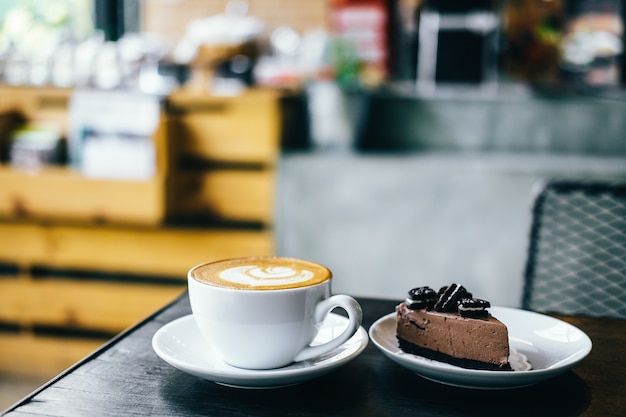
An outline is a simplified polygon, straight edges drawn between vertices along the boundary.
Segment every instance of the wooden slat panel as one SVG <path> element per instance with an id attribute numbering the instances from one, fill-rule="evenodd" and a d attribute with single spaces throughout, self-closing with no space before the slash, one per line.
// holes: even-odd
<path id="1" fill-rule="evenodd" d="M 46 257 L 50 250 L 45 228 L 38 224 L 32 224 L 26 223 L 22 224 L 0 223 L 0 261 L 22 265 L 27 265 L 40 262 L 46 259 Z"/>
<path id="2" fill-rule="evenodd" d="M 29 121 L 38 122 L 53 123 L 61 128 L 64 135 L 67 133 L 68 121 L 67 103 L 74 89 L 35 87 L 18 87 L 2 86 L 0 89 L 0 108 L 10 109 L 18 111 L 26 117 Z"/>
<path id="3" fill-rule="evenodd" d="M 14 334 L 0 333 L 0 373 L 23 376 L 43 378 L 52 378 L 95 350 L 107 341 L 104 339 L 100 340 L 71 338 L 59 338 L 35 336 L 26 333 Z"/>
<path id="4" fill-rule="evenodd" d="M 252 170 L 248 171 L 222 170 L 212 170 L 204 172 L 180 172 L 173 175 L 169 186 L 168 197 L 170 201 L 168 209 L 172 215 L 179 216 L 187 214 L 197 217 L 214 217 L 227 220 L 257 222 L 272 224 L 274 216 L 275 170 Z"/>
<path id="5" fill-rule="evenodd" d="M 179 230 L 158 230 L 86 229 L 57 227 L 52 230 L 56 248 L 54 265 L 69 265 L 79 268 L 89 268 L 138 273 L 185 277 L 187 271 L 191 266 L 207 260 L 254 254 L 273 254 L 272 235 L 267 231 Z"/>
<path id="6" fill-rule="evenodd" d="M 187 287 L 183 281 L 180 286 L 155 285 L 56 279 L 40 279 L 36 280 L 20 279 L 0 279 L 0 321 L 15 323 L 25 326 L 40 325 L 78 329 L 97 330 L 106 332 L 117 333 L 141 320 L 177 297 Z"/>
<path id="7" fill-rule="evenodd" d="M 182 92 L 171 95 L 167 101 L 178 110 L 167 115 L 171 125 L 169 131 L 171 140 L 170 144 L 177 154 L 186 155 L 202 159 L 231 162 L 244 162 L 274 164 L 278 157 L 280 142 L 280 122 L 279 95 L 274 92 L 253 90 L 241 96 L 228 98 L 205 95 L 195 95 Z"/>
<path id="8" fill-rule="evenodd" d="M 176 119 L 172 118 L 171 123 L 171 137 L 178 142 L 172 145 L 181 154 L 209 160 L 232 162 L 259 162 L 274 163 L 277 156 L 277 148 L 272 137 L 278 133 L 265 133 L 272 128 L 268 114 L 261 118 L 258 113 L 241 113 L 233 116 L 227 115 L 207 115 L 199 112 L 189 114 Z"/>
<path id="9" fill-rule="evenodd" d="M 111 222 L 137 224 L 157 224 L 163 219 L 165 210 L 164 181 L 158 178 L 150 181 L 120 181 L 87 179 L 73 170 L 65 168 L 48 168 L 38 174 L 33 175 L 7 167 L 0 167 L 0 216 L 19 218 L 36 218 L 42 220 L 58 220 L 69 219 L 74 222 L 81 221 Z"/>
<path id="10" fill-rule="evenodd" d="M 204 261 L 223 258 L 252 255 L 272 255 L 275 250 L 272 230 L 235 230 L 124 228 L 51 225 L 36 225 L 25 223 L 0 223 L 0 261 L 13 262 L 18 258 L 23 265 L 33 263 L 52 267 L 141 274 L 151 274 L 157 276 L 180 277 L 183 281 L 189 268 Z"/>

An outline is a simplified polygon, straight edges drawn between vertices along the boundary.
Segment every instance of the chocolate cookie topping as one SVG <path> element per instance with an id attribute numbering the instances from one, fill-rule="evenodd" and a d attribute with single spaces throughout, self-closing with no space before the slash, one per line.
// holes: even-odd
<path id="1" fill-rule="evenodd" d="M 487 316 L 487 309 L 491 306 L 489 301 L 476 298 L 462 286 L 454 283 L 450 285 L 441 287 L 438 292 L 427 286 L 413 288 L 408 293 L 405 303 L 408 308 L 414 310 L 423 309 L 434 310 L 439 312 L 458 313 L 464 317 L 480 318 Z"/>
<path id="2" fill-rule="evenodd" d="M 435 303 L 434 308 L 435 311 L 444 312 L 453 312 L 457 311 L 458 306 L 458 302 L 463 298 L 471 298 L 471 294 L 462 286 L 454 283 L 450 285 L 441 289 L 440 290 L 440 295 L 438 301 Z"/>
<path id="3" fill-rule="evenodd" d="M 490 302 L 485 300 L 474 298 L 464 298 L 459 301 L 458 306 L 458 310 L 461 316 L 474 318 L 481 317 L 486 317 L 488 313 L 487 312 L 486 308 L 491 307 Z"/>
<path id="4" fill-rule="evenodd" d="M 408 293 L 408 297 L 406 299 L 406 304 L 408 308 L 413 309 L 432 308 L 437 301 L 438 297 L 434 290 L 427 286 L 410 289 Z"/>

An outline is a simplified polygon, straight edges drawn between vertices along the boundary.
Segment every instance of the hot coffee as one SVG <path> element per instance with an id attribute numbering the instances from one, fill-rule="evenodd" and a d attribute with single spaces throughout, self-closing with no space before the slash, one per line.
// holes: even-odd
<path id="1" fill-rule="evenodd" d="M 309 261 L 279 257 L 249 257 L 211 262 L 192 267 L 188 274 L 189 299 L 193 315 L 199 330 L 227 364 L 245 369 L 268 369 L 277 368 L 316 357 L 336 349 L 356 333 L 361 324 L 362 314 L 360 306 L 354 298 L 343 294 L 331 295 L 332 274 L 326 267 Z M 322 327 L 325 317 L 337 307 L 347 312 L 349 323 L 343 331 L 325 343 L 310 345 Z"/>
<path id="2" fill-rule="evenodd" d="M 329 280 L 332 276 L 331 271 L 324 266 L 303 260 L 283 257 L 252 257 L 216 261 L 200 265 L 190 271 L 190 276 L 200 282 L 218 287 L 249 290 L 273 290 L 305 287 L 319 284 Z"/>

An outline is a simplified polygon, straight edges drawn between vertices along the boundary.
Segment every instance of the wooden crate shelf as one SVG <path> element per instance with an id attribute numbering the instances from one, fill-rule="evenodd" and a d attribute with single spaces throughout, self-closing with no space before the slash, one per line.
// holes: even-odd
<path id="1" fill-rule="evenodd" d="M 188 216 L 210 220 L 238 222 L 257 222 L 267 225 L 273 224 L 274 208 L 275 164 L 279 155 L 280 141 L 280 110 L 278 93 L 270 90 L 254 90 L 240 97 L 214 97 L 204 94 L 176 93 L 167 98 L 161 122 L 153 137 L 157 153 L 157 170 L 154 178 L 144 181 L 126 181 L 86 178 L 79 172 L 67 167 L 49 167 L 32 173 L 0 164 L 0 218 L 33 219 L 43 221 L 61 221 L 140 225 L 160 225 L 168 219 Z M 69 90 L 44 89 L 39 93 L 48 99 L 37 98 L 38 89 L 0 87 L 0 114 L 3 108 L 21 112 L 27 119 L 35 121 L 47 120 L 48 102 L 53 103 L 56 111 L 60 102 L 67 104 Z M 206 165 L 190 169 L 184 163 L 190 159 L 203 161 Z M 63 117 L 56 115 L 57 122 L 67 125 L 67 109 Z M 6 141 L 7 132 L 0 131 L 0 137 Z M 5 122 L 4 127 L 13 125 Z"/>
<path id="2" fill-rule="evenodd" d="M 153 136 L 156 152 L 156 174 L 150 180 L 130 181 L 87 178 L 70 167 L 47 167 L 33 173 L 0 164 L 0 347 L 0 373 L 13 373 L 26 376 L 52 377 L 95 349 L 113 335 L 134 324 L 175 298 L 186 288 L 186 273 L 193 266 L 206 261 L 248 255 L 270 255 L 275 253 L 273 224 L 276 166 L 280 144 L 280 94 L 267 90 L 252 90 L 239 97 L 212 97 L 205 94 L 176 93 L 165 99 L 160 123 Z M 0 148 L 7 159 L 7 129 L 15 128 L 17 120 L 56 122 L 67 132 L 70 90 L 0 87 L 0 138 L 6 139 Z"/>

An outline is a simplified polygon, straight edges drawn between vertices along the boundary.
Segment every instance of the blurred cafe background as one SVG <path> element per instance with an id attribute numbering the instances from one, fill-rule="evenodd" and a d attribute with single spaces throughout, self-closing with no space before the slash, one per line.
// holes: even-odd
<path id="1" fill-rule="evenodd" d="M 533 192 L 540 181 L 553 178 L 626 180 L 626 69 L 624 63 L 624 6 L 621 0 L 111 0 L 1 0 L 0 5 L 0 410 L 185 291 L 187 269 L 206 260 L 256 254 L 297 256 L 325 264 L 334 271 L 334 291 L 360 296 L 402 299 L 410 287 L 460 282 L 495 305 L 520 306 Z"/>

